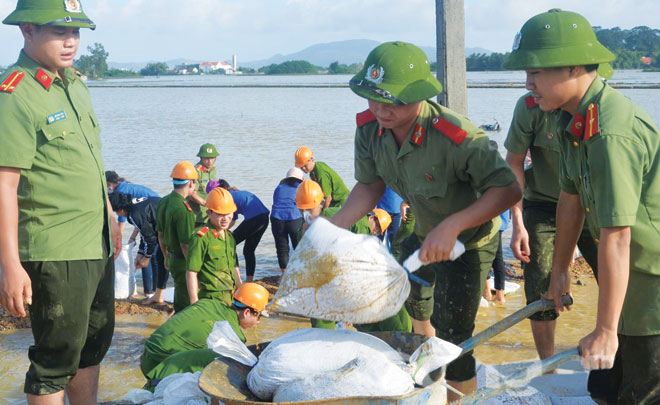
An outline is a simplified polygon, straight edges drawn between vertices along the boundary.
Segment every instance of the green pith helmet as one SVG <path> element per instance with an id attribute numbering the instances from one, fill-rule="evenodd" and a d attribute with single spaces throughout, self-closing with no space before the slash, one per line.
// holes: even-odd
<path id="1" fill-rule="evenodd" d="M 213 144 L 207 143 L 201 146 L 197 155 L 198 157 L 203 158 L 210 158 L 217 157 L 219 154 L 216 149 L 216 148 Z"/>
<path id="2" fill-rule="evenodd" d="M 425 53 L 414 45 L 403 42 L 388 42 L 380 45 L 373 49 L 367 57 L 363 69 L 354 76 L 349 82 L 351 90 L 359 96 L 365 98 L 379 102 L 391 104 L 407 104 L 426 100 L 437 95 L 442 92 L 442 85 L 432 74 L 430 70 L 430 64 Z"/>
<path id="3" fill-rule="evenodd" d="M 598 41 L 594 31 L 589 22 L 579 14 L 558 9 L 552 9 L 547 12 L 534 16 L 525 23 L 520 32 L 515 36 L 512 52 L 504 62 L 503 67 L 510 70 L 524 70 L 528 69 L 605 64 L 614 60 L 616 56 Z M 602 66 L 598 73 L 611 75 L 611 67 Z"/>
<path id="4" fill-rule="evenodd" d="M 16 8 L 8 17 L 3 20 L 3 24 L 12 25 L 18 25 L 22 23 L 28 23 L 45 26 L 59 26 L 96 29 L 96 24 L 91 21 L 83 11 L 82 6 L 79 0 L 18 0 Z"/>

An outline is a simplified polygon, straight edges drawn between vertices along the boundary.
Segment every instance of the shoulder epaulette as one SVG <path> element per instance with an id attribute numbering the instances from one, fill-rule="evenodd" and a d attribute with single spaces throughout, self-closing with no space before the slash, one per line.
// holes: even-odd
<path id="1" fill-rule="evenodd" d="M 71 67 L 72 71 L 78 76 L 80 77 L 84 74 L 83 73 L 76 69 L 72 67 L 72 69 Z"/>
<path id="2" fill-rule="evenodd" d="M 599 132 L 598 123 L 598 107 L 596 103 L 591 103 L 588 107 L 587 112 L 587 116 L 585 124 L 586 128 L 585 127 L 584 140 L 588 141 L 591 137 Z"/>
<path id="3" fill-rule="evenodd" d="M 187 201 L 183 201 L 184 205 L 187 207 L 188 211 L 193 212 L 192 208 L 191 207 Z"/>
<path id="4" fill-rule="evenodd" d="M 368 109 L 360 113 L 356 114 L 356 123 L 358 127 L 361 127 L 372 121 L 376 120 L 376 117 L 371 110 Z"/>
<path id="5" fill-rule="evenodd" d="M 533 99 L 535 98 L 531 95 L 528 96 L 524 98 L 527 108 L 530 109 L 535 107 L 539 104 Z"/>
<path id="6" fill-rule="evenodd" d="M 197 230 L 197 235 L 202 236 L 204 236 L 209 230 L 209 228 L 205 226 L 198 231 Z"/>
<path id="7" fill-rule="evenodd" d="M 15 89 L 24 76 L 24 72 L 12 72 L 0 86 L 0 91 L 8 93 L 12 93 Z"/>
<path id="8" fill-rule="evenodd" d="M 463 142 L 467 135 L 466 131 L 445 119 L 440 117 L 437 117 L 432 120 L 433 127 L 438 130 L 458 145 L 459 145 Z"/>

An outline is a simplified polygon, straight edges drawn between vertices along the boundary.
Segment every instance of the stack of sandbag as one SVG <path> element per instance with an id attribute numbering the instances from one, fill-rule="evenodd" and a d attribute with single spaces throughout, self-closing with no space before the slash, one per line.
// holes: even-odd
<path id="1" fill-rule="evenodd" d="M 411 373 L 411 368 L 404 360 L 401 354 L 380 339 L 370 335 L 345 329 L 341 330 L 333 330 L 308 328 L 295 330 L 276 339 L 261 353 L 259 360 L 247 376 L 247 384 L 252 393 L 262 400 L 270 401 L 278 391 L 276 402 L 309 400 L 358 396 L 396 396 L 411 392 L 415 388 Z"/>
<path id="2" fill-rule="evenodd" d="M 360 324 L 377 322 L 395 315 L 399 311 L 409 294 L 410 286 L 406 272 L 378 239 L 369 235 L 359 235 L 338 227 L 320 216 L 313 223 L 304 235 L 290 259 L 277 291 L 269 309 L 270 311 L 291 313 L 331 321 L 343 321 Z"/>

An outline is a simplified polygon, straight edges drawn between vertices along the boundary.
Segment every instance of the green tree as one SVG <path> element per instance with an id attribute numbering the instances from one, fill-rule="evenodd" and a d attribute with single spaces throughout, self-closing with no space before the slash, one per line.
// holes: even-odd
<path id="1" fill-rule="evenodd" d="M 76 68 L 91 78 L 99 78 L 104 76 L 108 69 L 107 62 L 108 52 L 106 52 L 102 44 L 98 43 L 94 43 L 93 47 L 88 45 L 87 49 L 90 55 L 82 55 L 75 63 Z"/>
<path id="2" fill-rule="evenodd" d="M 167 74 L 169 69 L 168 65 L 164 62 L 158 62 L 156 63 L 150 63 L 146 65 L 146 67 L 140 70 L 140 74 L 144 76 L 152 76 L 163 75 Z"/>
<path id="3" fill-rule="evenodd" d="M 362 63 L 355 63 L 350 65 L 340 64 L 336 61 L 331 63 L 328 69 L 328 74 L 355 74 L 362 69 Z"/>
<path id="4" fill-rule="evenodd" d="M 287 61 L 280 64 L 273 64 L 260 68 L 259 71 L 264 73 L 268 75 L 277 74 L 314 74 L 318 73 L 318 67 L 317 67 L 306 61 L 299 61 Z"/>

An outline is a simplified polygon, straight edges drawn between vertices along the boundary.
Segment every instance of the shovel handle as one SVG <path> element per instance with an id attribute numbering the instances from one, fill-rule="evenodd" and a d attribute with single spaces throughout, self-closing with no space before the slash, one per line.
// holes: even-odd
<path id="1" fill-rule="evenodd" d="M 553 300 L 543 298 L 528 305 L 508 316 L 459 345 L 462 349 L 461 355 L 465 354 L 473 349 L 532 315 L 538 312 L 552 309 L 556 306 Z M 573 298 L 568 294 L 561 297 L 562 303 L 567 306 L 573 305 Z"/>
<path id="2" fill-rule="evenodd" d="M 576 347 L 556 354 L 539 362 L 538 367 L 534 367 L 535 372 L 530 373 L 530 367 L 524 367 L 510 375 L 504 377 L 498 386 L 492 387 L 486 387 L 462 398 L 456 403 L 463 404 L 477 404 L 482 402 L 487 399 L 499 394 L 511 387 L 511 384 L 506 382 L 516 382 L 515 386 L 524 385 L 534 378 L 557 368 L 567 362 L 580 357 L 579 349 Z"/>

